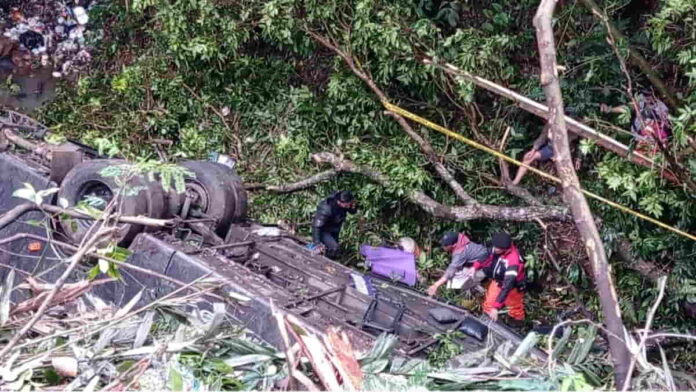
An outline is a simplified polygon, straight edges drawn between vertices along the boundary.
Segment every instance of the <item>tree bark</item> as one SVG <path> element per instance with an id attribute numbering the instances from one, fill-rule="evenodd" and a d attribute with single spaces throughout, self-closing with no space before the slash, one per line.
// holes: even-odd
<path id="1" fill-rule="evenodd" d="M 614 248 L 618 256 L 626 262 L 626 268 L 631 269 L 654 283 L 657 283 L 660 277 L 669 275 L 669 271 L 661 268 L 652 262 L 641 259 L 634 255 L 631 243 L 626 238 L 620 237 L 614 240 Z"/>
<path id="2" fill-rule="evenodd" d="M 514 207 L 490 205 L 477 203 L 472 205 L 460 206 L 446 206 L 436 201 L 421 191 L 413 190 L 406 195 L 408 200 L 430 214 L 436 217 L 460 222 L 481 219 L 513 221 L 558 220 L 564 220 L 569 217 L 566 208 L 554 206 L 542 206 Z M 337 172 L 360 174 L 383 186 L 388 187 L 392 185 L 389 179 L 379 171 L 357 165 L 351 161 L 347 160 L 328 152 L 313 154 L 312 158 L 316 163 L 332 165 Z"/>
<path id="3" fill-rule="evenodd" d="M 613 282 L 610 267 L 592 213 L 586 200 L 580 189 L 580 185 L 571 158 L 562 97 L 558 75 L 554 35 L 552 25 L 552 19 L 557 0 L 542 0 L 534 17 L 541 67 L 541 84 L 545 93 L 549 110 L 549 121 L 557 171 L 562 181 L 564 199 L 570 207 L 575 223 L 585 244 L 586 251 L 590 260 L 604 318 L 608 329 L 611 333 L 609 337 L 609 347 L 615 369 L 615 381 L 617 387 L 623 386 L 628 374 L 628 368 L 630 364 L 630 353 L 624 341 L 620 337 L 625 336 L 625 330 L 618 305 L 618 301 Z"/>
<path id="4" fill-rule="evenodd" d="M 662 80 L 649 62 L 635 49 L 627 44 L 629 60 L 641 70 L 647 77 L 651 83 L 660 93 L 672 109 L 679 108 L 679 101 L 673 91 Z M 619 39 L 627 40 L 621 32 L 610 20 L 606 14 L 598 5 L 594 0 L 580 0 L 594 15 L 606 23 L 609 35 Z"/>

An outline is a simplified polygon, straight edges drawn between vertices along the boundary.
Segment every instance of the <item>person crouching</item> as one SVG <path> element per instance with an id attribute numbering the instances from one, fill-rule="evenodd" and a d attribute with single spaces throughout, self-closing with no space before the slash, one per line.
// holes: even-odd
<path id="1" fill-rule="evenodd" d="M 490 256 L 483 262 L 474 262 L 473 271 L 484 270 L 487 276 L 492 280 L 488 286 L 482 310 L 495 322 L 498 318 L 498 313 L 503 307 L 507 307 L 509 316 L 517 325 L 525 320 L 524 295 L 525 271 L 523 261 L 517 248 L 513 243 L 511 236 L 507 233 L 502 232 L 493 234 L 491 242 L 493 247 Z"/>

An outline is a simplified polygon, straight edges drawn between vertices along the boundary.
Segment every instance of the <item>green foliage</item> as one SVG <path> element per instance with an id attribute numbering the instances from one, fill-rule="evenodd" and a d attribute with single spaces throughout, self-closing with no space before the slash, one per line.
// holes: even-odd
<path id="1" fill-rule="evenodd" d="M 393 184 L 386 189 L 360 176 L 347 174 L 294 194 L 253 193 L 252 217 L 266 224 L 284 220 L 297 224 L 300 234 L 308 235 L 311 218 L 318 202 L 336 189 L 353 189 L 360 202 L 360 214 L 349 218 L 342 234 L 347 263 L 357 264 L 358 245 L 411 236 L 424 246 L 429 258 L 420 265 L 424 276 L 435 277 L 448 261 L 446 254 L 430 249 L 443 230 L 466 230 L 476 242 L 485 242 L 493 230 L 510 230 L 527 258 L 529 273 L 536 280 L 552 279 L 554 272 L 541 249 L 543 236 L 536 224 L 481 221 L 456 223 L 435 219 L 406 201 L 405 194 L 416 188 L 444 204 L 455 205 L 459 202 L 435 175 L 417 146 L 384 111 L 374 93 L 337 58 L 315 43 L 304 30 L 312 30 L 332 40 L 355 59 L 394 102 L 476 140 L 480 133 L 497 145 L 508 125 L 513 128 L 506 151 L 519 157 L 537 136 L 544 123 L 503 100 L 477 90 L 468 82 L 449 78 L 440 71 L 423 65 L 416 59 L 427 54 L 503 84 L 542 102 L 545 98 L 538 81 L 538 63 L 532 18 L 538 1 L 500 2 L 373 0 L 337 1 L 295 0 L 250 1 L 183 0 L 135 0 L 127 7 L 115 1 L 95 5 L 93 23 L 109 33 L 95 58 L 95 67 L 72 86 L 61 86 L 58 99 L 41 112 L 41 119 L 63 134 L 95 146 L 105 155 L 121 155 L 137 161 L 141 170 L 180 190 L 185 173 L 171 165 L 154 165 L 156 139 L 172 140 L 165 154 L 176 159 L 203 158 L 211 151 L 239 154 L 238 170 L 247 183 L 286 184 L 326 169 L 311 163 L 310 154 L 323 151 L 340 153 L 359 164 L 380 170 Z M 556 17 L 557 46 L 564 99 L 574 118 L 596 118 L 598 129 L 628 144 L 630 135 L 615 128 L 627 128 L 630 112 L 615 117 L 599 113 L 599 104 L 626 105 L 625 78 L 607 41 L 604 27 L 580 5 L 561 7 Z M 696 206 L 692 195 L 659 178 L 660 158 L 653 170 L 634 166 L 589 142 L 579 142 L 585 169 L 579 173 L 584 188 L 688 230 L 696 224 Z M 696 72 L 693 0 L 668 0 L 644 27 L 617 22 L 630 39 L 619 44 L 623 54 L 626 43 L 661 53 L 654 65 L 673 76 L 685 104 L 672 112 L 676 153 L 696 134 Z M 637 256 L 671 268 L 680 287 L 694 287 L 693 244 L 604 205 L 591 202 L 607 240 L 620 232 L 633 242 Z M 424 129 L 416 129 L 428 138 L 464 187 L 482 203 L 518 205 L 520 201 L 491 186 L 484 176 L 498 177 L 498 160 Z M 616 263 L 620 295 L 640 323 L 651 289 L 645 289 L 646 281 Z M 581 286 L 591 310 L 598 310 L 591 285 L 577 265 L 563 266 L 572 282 Z M 671 296 L 655 322 L 668 325 L 683 320 L 678 304 L 688 293 Z M 529 176 L 530 190 L 546 200 L 546 184 Z M 603 5 L 618 20 L 625 2 L 612 0 Z M 631 69 L 636 88 L 650 85 L 644 77 Z M 481 115 L 470 119 L 467 103 L 475 104 Z M 696 157 L 683 157 L 684 165 L 696 169 Z M 539 310 L 553 317 L 555 311 L 540 303 Z"/>
<path id="2" fill-rule="evenodd" d="M 460 332 L 455 330 L 436 335 L 438 342 L 437 348 L 428 354 L 428 360 L 431 365 L 435 367 L 443 367 L 445 363 L 455 356 L 461 353 L 462 349 L 461 345 L 456 341 L 459 339 L 463 339 L 464 335 Z"/>

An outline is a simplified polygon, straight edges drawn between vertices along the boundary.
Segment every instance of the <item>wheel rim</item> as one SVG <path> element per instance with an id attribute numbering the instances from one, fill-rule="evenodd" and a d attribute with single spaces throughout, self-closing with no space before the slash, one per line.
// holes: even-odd
<path id="1" fill-rule="evenodd" d="M 105 207 L 113 200 L 114 195 L 111 189 L 108 185 L 100 181 L 94 180 L 86 183 L 81 187 L 77 195 L 76 204 L 84 203 L 100 211 L 104 211 Z M 77 223 L 80 227 L 85 228 L 91 226 L 92 222 L 81 219 L 76 219 Z"/>
<path id="2" fill-rule="evenodd" d="M 186 182 L 186 193 L 187 197 L 191 200 L 188 213 L 186 214 L 188 215 L 193 211 L 203 214 L 207 213 L 210 203 L 210 199 L 208 193 L 202 185 L 196 182 Z"/>

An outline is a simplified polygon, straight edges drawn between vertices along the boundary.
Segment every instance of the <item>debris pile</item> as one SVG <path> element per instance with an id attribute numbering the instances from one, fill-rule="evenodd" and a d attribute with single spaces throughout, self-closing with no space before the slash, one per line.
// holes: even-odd
<path id="1" fill-rule="evenodd" d="M 0 25 L 2 32 L 0 39 L 0 68 L 7 71 L 14 70 L 25 72 L 44 67 L 53 67 L 53 77 L 59 77 L 81 71 L 91 60 L 90 47 L 87 39 L 88 34 L 89 11 L 95 3 L 84 1 L 65 2 L 57 0 L 41 1 L 29 0 L 3 11 L 0 17 Z"/>

